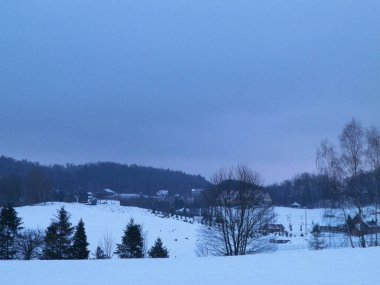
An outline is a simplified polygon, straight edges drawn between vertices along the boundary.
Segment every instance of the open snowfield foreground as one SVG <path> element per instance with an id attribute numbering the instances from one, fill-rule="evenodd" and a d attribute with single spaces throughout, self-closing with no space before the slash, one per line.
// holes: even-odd
<path id="1" fill-rule="evenodd" d="M 379 284 L 380 268 L 378 264 L 380 253 L 380 248 L 370 248 L 368 249 L 343 249 L 316 251 L 284 251 L 271 254 L 265 254 L 249 256 L 231 257 L 160 259 L 122 260 L 118 259 L 106 260 L 64 261 L 6 261 L 0 262 L 0 284 L 22 285 L 27 284 L 49 285 L 86 284 L 97 285 L 110 284 L 114 285 L 123 284 L 192 284 L 240 284 L 293 285 L 297 284 L 320 285 L 367 285 Z"/>
<path id="2" fill-rule="evenodd" d="M 310 230 L 313 224 L 323 222 L 323 209 L 310 210 L 275 207 L 279 222 L 289 230 L 289 223 L 293 225 L 292 237 L 286 247 L 273 253 L 235 257 L 196 257 L 195 251 L 199 224 L 186 222 L 178 218 L 161 218 L 144 209 L 120 206 L 115 202 L 108 203 L 94 206 L 72 203 L 50 203 L 42 205 L 20 207 L 16 209 L 23 222 L 25 228 L 39 228 L 45 230 L 56 213 L 63 206 L 71 215 L 71 224 L 76 225 L 80 218 L 84 220 L 89 243 L 89 249 L 93 252 L 105 233 L 111 234 L 115 242 L 119 244 L 124 229 L 130 218 L 134 218 L 137 223 L 142 224 L 147 234 L 148 247 L 152 245 L 155 239 L 160 236 L 170 252 L 170 259 L 143 259 L 125 260 L 114 258 L 109 260 L 61 261 L 0 261 L 0 285 L 5 284 L 21 285 L 26 284 L 50 285 L 77 284 L 113 284 L 219 284 L 261 284 L 286 285 L 290 284 L 329 285 L 351 285 L 379 284 L 380 268 L 378 264 L 380 248 L 356 249 L 347 248 L 318 251 L 306 250 L 307 246 L 305 226 Z"/>

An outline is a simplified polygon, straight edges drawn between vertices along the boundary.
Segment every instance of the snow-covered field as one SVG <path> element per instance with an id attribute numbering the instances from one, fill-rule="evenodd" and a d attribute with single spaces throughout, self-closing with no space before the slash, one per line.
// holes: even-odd
<path id="1" fill-rule="evenodd" d="M 0 284 L 12 284 L 16 285 L 31 284 L 82 284 L 110 284 L 114 285 L 121 284 L 227 284 L 307 284 L 311 285 L 330 284 L 355 284 L 362 285 L 379 283 L 380 269 L 378 262 L 380 248 L 358 249 L 335 249 L 319 251 L 297 250 L 307 248 L 307 242 L 301 233 L 305 234 L 305 223 L 309 232 L 314 222 L 322 224 L 324 211 L 319 209 L 311 210 L 277 207 L 278 222 L 284 225 L 288 231 L 292 223 L 292 236 L 289 243 L 281 249 L 294 249 L 290 250 L 282 250 L 269 254 L 234 257 L 212 257 L 200 258 L 195 256 L 198 223 L 193 224 L 172 218 L 161 218 L 146 210 L 132 207 L 121 207 L 116 202 L 93 206 L 60 203 L 16 208 L 22 218 L 24 227 L 45 229 L 59 208 L 63 206 L 70 212 L 73 226 L 82 218 L 85 223 L 90 248 L 93 252 L 105 233 L 111 233 L 115 241 L 119 243 L 124 229 L 130 218 L 134 218 L 137 223 L 143 224 L 144 230 L 148 232 L 147 239 L 150 247 L 159 235 L 168 248 L 172 258 L 164 259 L 121 260 L 116 258 L 111 260 L 63 261 L 0 261 Z"/>
<path id="2" fill-rule="evenodd" d="M 270 254 L 263 254 L 250 256 L 230 257 L 163 259 L 123 260 L 118 259 L 108 260 L 68 261 L 7 261 L 0 262 L 0 284 L 22 285 L 27 284 L 49 285 L 86 284 L 96 285 L 110 284 L 114 285 L 123 284 L 161 284 L 165 285 L 172 284 L 216 284 L 221 285 L 228 284 L 293 285 L 297 284 L 320 285 L 370 285 L 379 284 L 380 268 L 378 264 L 380 253 L 380 248 L 370 248 L 368 249 L 343 249 L 316 251 L 283 251 Z"/>
<path id="3" fill-rule="evenodd" d="M 29 206 L 21 207 L 17 208 L 19 215 L 23 220 L 23 226 L 27 228 L 40 228 L 44 230 L 47 227 L 59 208 L 63 206 L 71 215 L 71 222 L 75 226 L 81 217 L 84 221 L 89 243 L 90 243 L 89 249 L 93 252 L 106 233 L 111 234 L 115 243 L 120 243 L 123 231 L 130 218 L 134 218 L 136 223 L 142 224 L 147 236 L 148 248 L 152 245 L 157 237 L 161 238 L 164 244 L 169 250 L 170 256 L 179 258 L 196 256 L 196 245 L 198 229 L 200 225 L 196 223 L 183 222 L 184 220 L 172 218 L 163 218 L 153 214 L 148 210 L 132 207 L 127 207 L 119 206 L 118 202 L 114 201 L 107 201 L 107 203 L 95 206 L 73 203 L 49 203 L 45 205 Z M 307 239 L 312 228 L 315 223 L 324 224 L 323 216 L 324 214 L 324 209 L 295 209 L 284 207 L 275 207 L 275 211 L 277 215 L 277 223 L 283 224 L 291 235 L 285 238 L 291 241 L 285 244 L 278 245 L 278 250 L 292 250 L 307 249 L 308 245 Z M 290 231 L 290 223 L 293 227 Z"/>
<path id="4" fill-rule="evenodd" d="M 169 250 L 171 257 L 179 258 L 196 256 L 196 244 L 199 224 L 186 222 L 185 219 L 167 218 L 163 218 L 153 214 L 149 211 L 141 208 L 119 206 L 119 203 L 115 201 L 106 201 L 106 203 L 95 206 L 73 203 L 50 203 L 43 205 L 20 207 L 16 209 L 23 220 L 23 226 L 27 228 L 40 228 L 44 230 L 47 227 L 59 208 L 64 206 L 71 215 L 71 222 L 75 226 L 81 217 L 84 221 L 89 243 L 90 243 L 89 249 L 93 252 L 106 233 L 112 235 L 113 239 L 116 243 L 120 243 L 123 231 L 130 218 L 134 218 L 136 223 L 142 224 L 147 236 L 148 247 L 152 246 L 156 238 L 160 237 Z M 310 232 L 315 224 L 325 225 L 338 221 L 338 219 L 324 219 L 325 209 L 296 209 L 285 207 L 275 207 L 275 211 L 277 216 L 277 223 L 283 224 L 289 235 L 275 238 L 289 240 L 288 243 L 277 245 L 278 250 L 297 250 L 308 249 L 308 238 L 310 238 Z M 343 246 L 347 245 L 347 239 L 334 235 L 327 238 L 331 246 Z"/>
<path id="5" fill-rule="evenodd" d="M 29 206 L 15 208 L 23 222 L 23 227 L 28 228 L 39 228 L 45 230 L 50 223 L 52 218 L 57 214 L 57 210 L 64 206 L 67 211 L 71 214 L 71 221 L 73 225 L 77 224 L 81 217 L 84 222 L 90 250 L 94 253 L 98 244 L 106 233 L 111 234 L 115 243 L 121 243 L 121 237 L 126 226 L 130 219 L 134 217 L 135 223 L 143 224 L 143 231 L 147 233 L 147 237 L 148 247 L 152 246 L 156 238 L 160 237 L 167 248 L 171 257 L 190 257 L 195 256 L 195 248 L 198 225 L 179 220 L 159 217 L 147 210 L 133 207 L 123 207 L 114 201 L 109 201 L 108 204 L 93 206 L 75 203 L 49 203 L 45 205 Z"/>

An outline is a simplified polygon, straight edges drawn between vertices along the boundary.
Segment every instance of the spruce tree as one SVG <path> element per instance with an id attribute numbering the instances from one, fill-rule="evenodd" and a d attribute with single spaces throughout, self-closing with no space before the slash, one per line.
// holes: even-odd
<path id="1" fill-rule="evenodd" d="M 326 248 L 327 246 L 324 236 L 321 233 L 321 232 L 320 228 L 318 224 L 316 224 L 313 229 L 311 233 L 312 235 L 311 239 L 307 242 L 309 242 L 309 248 L 313 250 L 321 250 Z"/>
<path id="2" fill-rule="evenodd" d="M 107 259 L 107 256 L 106 255 L 100 246 L 98 246 L 96 250 L 96 251 L 95 255 L 96 259 Z"/>
<path id="3" fill-rule="evenodd" d="M 16 238 L 19 232 L 22 228 L 21 225 L 22 223 L 21 218 L 17 217 L 17 213 L 14 208 L 10 205 L 2 208 L 0 214 L 0 259 L 4 259 L 7 260 L 16 258 L 17 251 Z"/>
<path id="4" fill-rule="evenodd" d="M 135 224 L 133 219 L 131 219 L 124 232 L 122 239 L 122 243 L 117 245 L 117 249 L 115 253 L 121 258 L 143 258 L 144 256 L 143 250 L 144 244 L 141 226 L 137 224 Z"/>
<path id="5" fill-rule="evenodd" d="M 148 252 L 149 257 L 152 258 L 168 258 L 169 256 L 169 254 L 167 248 L 163 246 L 163 244 L 160 238 L 156 238 L 158 239 L 155 242 L 155 243 Z"/>
<path id="6" fill-rule="evenodd" d="M 69 220 L 70 216 L 63 206 L 58 212 L 56 219 L 52 221 L 51 225 L 47 228 L 45 238 L 45 248 L 43 252 L 43 259 L 70 259 L 73 228 Z"/>
<path id="7" fill-rule="evenodd" d="M 58 248 L 58 244 L 57 240 L 58 240 L 57 234 L 58 230 L 58 226 L 56 222 L 52 222 L 47 229 L 45 233 L 44 242 L 45 245 L 43 251 L 42 258 L 48 260 L 62 259 L 59 253 Z"/>
<path id="8" fill-rule="evenodd" d="M 73 244 L 71 250 L 71 258 L 74 259 L 88 259 L 89 255 L 89 251 L 86 247 L 90 244 L 87 241 L 87 237 L 85 231 L 84 223 L 81 218 L 80 220 L 77 226 L 76 225 L 76 230 L 74 234 L 73 240 Z"/>

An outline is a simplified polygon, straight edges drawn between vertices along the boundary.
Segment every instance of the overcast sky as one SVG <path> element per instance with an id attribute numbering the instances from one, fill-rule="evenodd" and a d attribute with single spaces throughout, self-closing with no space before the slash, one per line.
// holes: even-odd
<path id="1" fill-rule="evenodd" d="M 323 0 L 319 1 L 191 0 L 68 0 L 62 1 L 40 0 L 33 1 L 1 0 L 0 5 L 0 154 L 47 163 L 113 161 L 176 169 L 208 177 L 218 168 L 243 163 L 261 172 L 266 183 L 281 181 L 303 171 L 315 171 L 315 153 L 320 141 L 327 137 L 335 139 L 345 123 L 354 117 L 365 126 L 380 125 L 380 1 Z"/>

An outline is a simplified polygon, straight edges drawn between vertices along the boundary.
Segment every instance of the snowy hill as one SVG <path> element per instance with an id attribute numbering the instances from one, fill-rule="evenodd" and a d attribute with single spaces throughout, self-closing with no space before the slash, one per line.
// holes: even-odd
<path id="1" fill-rule="evenodd" d="M 84 221 L 89 244 L 89 248 L 93 253 L 104 234 L 110 233 L 116 243 L 120 243 L 123 232 L 130 218 L 134 218 L 135 222 L 143 225 L 143 231 L 147 233 L 147 239 L 149 247 L 153 245 L 156 238 L 160 237 L 165 245 L 169 249 L 171 257 L 188 257 L 195 256 L 195 245 L 198 225 L 174 219 L 163 218 L 156 216 L 147 210 L 133 207 L 123 207 L 116 202 L 94 206 L 75 203 L 57 203 L 42 205 L 20 207 L 16 209 L 19 215 L 23 220 L 23 227 L 28 228 L 39 228 L 45 230 L 56 213 L 59 208 L 63 206 L 71 215 L 71 221 L 73 225 L 77 224 L 81 217 Z"/>
<path id="2" fill-rule="evenodd" d="M 195 257 L 196 244 L 198 229 L 200 225 L 196 223 L 190 223 L 180 219 L 170 218 L 163 218 L 153 214 L 149 210 L 133 207 L 127 207 L 121 206 L 115 201 L 108 201 L 107 203 L 94 206 L 75 203 L 49 203 L 45 205 L 29 206 L 21 207 L 17 208 L 19 215 L 23 220 L 23 226 L 27 228 L 37 228 L 46 229 L 59 208 L 63 206 L 71 215 L 71 221 L 75 226 L 81 217 L 84 221 L 91 252 L 95 251 L 96 247 L 101 240 L 104 234 L 108 233 L 112 235 L 113 239 L 116 243 L 120 243 L 124 228 L 131 218 L 134 218 L 135 222 L 143 225 L 143 229 L 147 234 L 148 247 L 152 246 L 156 238 L 160 237 L 165 245 L 170 250 L 170 257 Z M 278 245 L 278 250 L 293 250 L 308 249 L 308 244 L 307 239 L 310 235 L 313 225 L 317 223 L 321 225 L 325 223 L 324 214 L 324 209 L 296 209 L 284 207 L 275 207 L 275 211 L 277 216 L 277 223 L 284 225 L 285 229 L 289 234 L 286 238 L 290 242 Z"/>
<path id="3" fill-rule="evenodd" d="M 159 235 L 170 251 L 171 259 L 156 259 L 124 260 L 115 258 L 110 260 L 66 261 L 0 261 L 0 284 L 9 284 L 20 285 L 30 283 L 43 285 L 84 284 L 96 285 L 101 284 L 211 284 L 290 284 L 328 285 L 351 284 L 369 285 L 377 284 L 380 269 L 377 265 L 380 248 L 358 249 L 334 249 L 320 251 L 298 250 L 289 251 L 285 249 L 306 249 L 306 240 L 300 233 L 305 233 L 303 225 L 307 222 L 309 230 L 313 223 L 322 223 L 324 211 L 320 209 L 311 210 L 283 208 L 279 207 L 275 209 L 278 216 L 278 222 L 283 224 L 288 231 L 290 221 L 293 228 L 290 245 L 275 253 L 233 257 L 219 257 L 199 258 L 194 256 L 198 225 L 171 218 L 161 218 L 146 210 L 132 207 L 122 207 L 114 202 L 95 206 L 77 204 L 57 203 L 16 208 L 26 227 L 45 229 L 59 208 L 63 206 L 71 213 L 71 221 L 75 225 L 81 217 L 84 221 L 91 249 L 93 252 L 104 233 L 112 233 L 115 242 L 119 242 L 124 228 L 131 217 L 144 226 L 144 230 L 148 232 L 147 239 L 150 247 Z"/>

